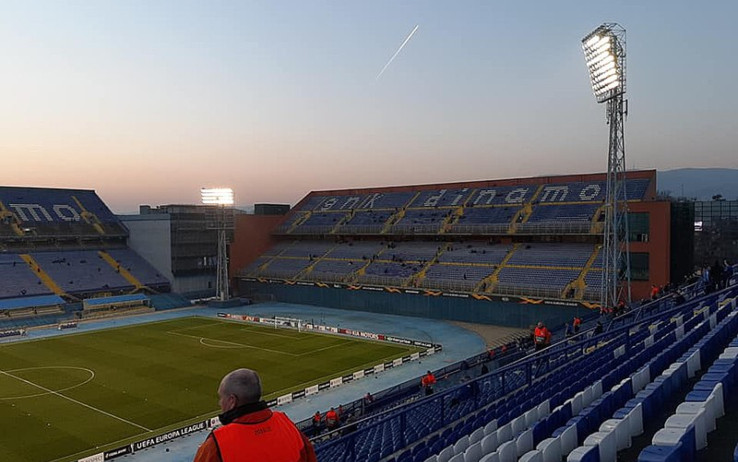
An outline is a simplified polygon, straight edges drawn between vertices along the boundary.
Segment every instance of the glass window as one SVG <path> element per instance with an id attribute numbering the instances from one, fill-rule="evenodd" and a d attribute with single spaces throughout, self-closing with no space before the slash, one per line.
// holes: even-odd
<path id="1" fill-rule="evenodd" d="M 629 240 L 632 242 L 648 242 L 650 230 L 650 218 L 649 213 L 643 212 L 628 214 L 629 234 Z"/>
<path id="2" fill-rule="evenodd" d="M 630 253 L 631 265 L 631 279 L 635 281 L 649 281 L 649 253 Z"/>

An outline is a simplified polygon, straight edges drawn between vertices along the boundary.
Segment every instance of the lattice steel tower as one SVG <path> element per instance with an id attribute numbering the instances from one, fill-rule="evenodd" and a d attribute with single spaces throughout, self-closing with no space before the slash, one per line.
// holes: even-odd
<path id="1" fill-rule="evenodd" d="M 203 204 L 215 206 L 214 216 L 210 222 L 210 226 L 217 231 L 218 235 L 217 254 L 216 277 L 216 295 L 221 302 L 229 299 L 228 257 L 227 253 L 228 231 L 234 229 L 233 216 L 234 194 L 232 188 L 201 188 L 201 198 Z"/>
<path id="2" fill-rule="evenodd" d="M 631 299 L 630 280 L 630 266 L 625 153 L 624 122 L 627 115 L 627 101 L 624 97 L 626 89 L 626 50 L 625 29 L 614 23 L 605 23 L 583 38 L 582 44 L 594 94 L 598 103 L 606 103 L 606 114 L 609 134 L 608 164 L 605 208 L 605 221 L 602 252 L 603 256 L 603 264 L 601 294 L 601 304 L 605 307 L 614 307 L 620 300 L 630 303 Z"/>

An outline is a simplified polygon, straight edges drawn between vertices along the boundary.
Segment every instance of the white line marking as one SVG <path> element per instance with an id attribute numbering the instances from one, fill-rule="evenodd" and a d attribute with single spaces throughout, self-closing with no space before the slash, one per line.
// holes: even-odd
<path id="1" fill-rule="evenodd" d="M 347 344 L 347 343 L 351 343 L 351 339 L 334 345 L 332 345 L 318 349 L 309 351 L 305 353 L 297 355 L 297 356 L 301 356 L 308 355 L 323 351 Z"/>
<path id="2" fill-rule="evenodd" d="M 46 392 L 68 400 L 75 403 L 88 408 L 92 410 L 116 419 L 128 424 L 144 430 L 150 432 L 153 430 L 123 418 L 102 410 L 70 397 L 63 395 L 57 391 L 51 390 L 35 383 L 14 375 L 0 369 L 0 373 L 45 391 Z"/>
<path id="3" fill-rule="evenodd" d="M 208 338 L 208 337 L 197 336 L 179 333 L 178 332 L 168 331 L 167 333 L 174 335 L 196 339 L 204 346 L 219 348 L 218 346 L 205 344 L 201 340 L 208 340 L 221 343 L 234 345 L 238 345 L 239 347 L 248 348 L 280 354 L 292 356 L 300 356 L 295 354 L 287 352 L 258 347 L 251 345 L 244 344 L 217 339 Z"/>
<path id="4" fill-rule="evenodd" d="M 90 373 L 90 377 L 86 380 L 80 383 L 62 389 L 54 390 L 58 393 L 70 390 L 82 386 L 91 381 L 95 378 L 95 372 L 92 370 L 87 368 L 71 366 L 40 366 L 38 367 L 32 367 L 19 369 L 9 370 L 6 372 L 10 373 L 29 370 L 50 369 L 71 369 L 82 370 Z M 14 400 L 38 397 L 51 394 L 48 392 L 29 395 L 0 398 L 0 401 L 5 400 Z"/>

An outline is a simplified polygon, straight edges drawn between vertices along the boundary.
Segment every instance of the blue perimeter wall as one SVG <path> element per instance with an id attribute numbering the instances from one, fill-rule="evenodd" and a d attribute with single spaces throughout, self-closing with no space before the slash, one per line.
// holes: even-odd
<path id="1" fill-rule="evenodd" d="M 555 327 L 571 321 L 575 315 L 584 315 L 592 311 L 582 307 L 572 307 L 541 304 L 529 304 L 510 302 L 491 301 L 450 297 L 362 290 L 351 290 L 329 287 L 325 288 L 238 280 L 240 294 L 254 299 L 273 298 L 277 301 L 387 314 L 449 320 L 523 328 L 527 328 L 541 320 L 550 327 Z"/>

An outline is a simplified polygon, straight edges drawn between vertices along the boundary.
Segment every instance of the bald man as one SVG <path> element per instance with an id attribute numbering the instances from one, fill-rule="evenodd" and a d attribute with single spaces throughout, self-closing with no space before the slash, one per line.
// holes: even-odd
<path id="1" fill-rule="evenodd" d="M 219 404 L 223 413 L 219 415 L 222 426 L 212 431 L 199 449 L 195 457 L 194 462 L 235 462 L 248 461 L 271 462 L 317 462 L 314 450 L 310 442 L 283 413 L 270 410 L 261 399 L 261 380 L 255 371 L 248 369 L 237 369 L 226 375 L 222 380 L 218 389 Z"/>

